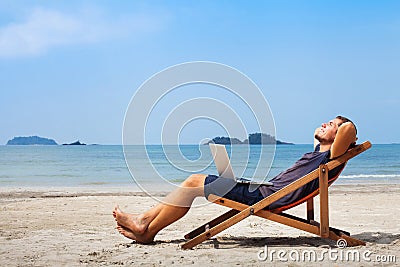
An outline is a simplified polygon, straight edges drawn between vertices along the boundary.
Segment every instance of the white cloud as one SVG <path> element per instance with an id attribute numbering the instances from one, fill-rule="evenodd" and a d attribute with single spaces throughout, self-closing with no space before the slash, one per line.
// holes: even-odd
<path id="1" fill-rule="evenodd" d="M 87 9 L 76 14 L 69 14 L 50 9 L 36 8 L 30 14 L 23 23 L 12 23 L 0 28 L 0 57 L 14 57 L 34 55 L 45 53 L 49 49 L 53 47 L 64 45 L 89 44 L 116 38 L 123 38 L 159 29 L 163 24 L 164 16 L 133 15 L 110 19 L 105 17 L 103 13 L 96 10 L 89 10 Z"/>

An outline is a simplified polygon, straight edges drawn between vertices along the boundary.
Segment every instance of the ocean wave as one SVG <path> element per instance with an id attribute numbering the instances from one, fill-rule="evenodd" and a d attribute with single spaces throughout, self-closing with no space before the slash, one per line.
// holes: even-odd
<path id="1" fill-rule="evenodd" d="M 341 175 L 340 178 L 350 178 L 348 179 L 357 178 L 400 178 L 400 174 L 359 174 L 355 175 Z"/>

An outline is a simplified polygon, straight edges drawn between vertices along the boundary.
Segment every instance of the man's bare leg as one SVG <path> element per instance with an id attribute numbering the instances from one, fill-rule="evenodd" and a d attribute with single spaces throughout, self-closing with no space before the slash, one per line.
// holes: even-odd
<path id="1" fill-rule="evenodd" d="M 114 209 L 113 214 L 117 221 L 118 226 L 117 228 L 120 233 L 127 237 L 142 243 L 149 243 L 153 241 L 156 234 L 162 229 L 183 217 L 188 211 L 194 199 L 200 196 L 204 196 L 204 182 L 207 175 L 199 174 L 191 175 L 191 176 L 182 183 L 180 187 L 176 189 L 167 196 L 164 202 L 159 204 L 145 213 L 135 216 L 121 211 L 118 206 Z"/>

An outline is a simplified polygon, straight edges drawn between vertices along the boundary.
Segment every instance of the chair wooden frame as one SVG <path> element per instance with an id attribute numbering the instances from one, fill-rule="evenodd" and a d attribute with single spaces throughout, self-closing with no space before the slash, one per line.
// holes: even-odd
<path id="1" fill-rule="evenodd" d="M 185 235 L 185 238 L 189 240 L 181 246 L 184 249 L 190 249 L 208 239 L 212 237 L 249 216 L 254 215 L 292 227 L 326 238 L 336 241 L 340 239 L 346 240 L 348 246 L 364 245 L 367 244 L 363 241 L 350 237 L 350 233 L 342 230 L 329 227 L 328 188 L 328 171 L 346 163 L 350 159 L 365 151 L 371 147 L 371 143 L 367 141 L 350 149 L 343 155 L 325 164 L 319 166 L 319 168 L 313 171 L 260 201 L 250 206 L 211 194 L 208 198 L 209 201 L 231 208 L 232 209 Z M 292 215 L 265 210 L 266 207 L 283 197 L 319 177 L 320 213 L 320 223 L 314 222 L 314 210 L 313 197 L 304 200 L 306 204 L 307 219 L 300 218 Z"/>

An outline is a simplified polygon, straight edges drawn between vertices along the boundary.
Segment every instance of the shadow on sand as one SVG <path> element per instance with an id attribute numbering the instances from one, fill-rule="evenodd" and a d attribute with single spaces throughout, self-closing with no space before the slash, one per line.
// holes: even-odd
<path id="1" fill-rule="evenodd" d="M 241 248 L 260 247 L 267 245 L 270 247 L 324 247 L 336 248 L 336 242 L 331 240 L 318 237 L 301 236 L 297 237 L 253 237 L 251 238 L 243 236 L 220 236 L 201 243 L 208 246 L 212 246 L 217 249 L 225 249 L 243 247 Z M 352 236 L 358 239 L 374 244 L 385 244 L 387 245 L 397 243 L 400 239 L 400 234 L 396 234 L 379 232 L 366 232 L 358 234 Z M 176 239 L 172 240 L 156 240 L 148 245 L 139 244 L 145 246 L 151 246 L 165 244 L 174 244 L 178 245 L 182 244 L 187 240 L 183 239 Z M 128 247 L 140 245 L 134 241 L 130 243 L 119 244 Z"/>

